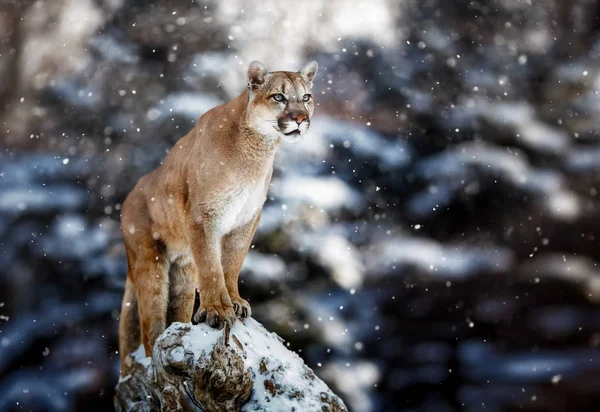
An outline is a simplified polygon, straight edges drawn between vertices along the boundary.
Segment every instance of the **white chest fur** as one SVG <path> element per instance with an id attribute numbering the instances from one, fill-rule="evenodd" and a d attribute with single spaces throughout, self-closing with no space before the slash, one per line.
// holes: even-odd
<path id="1" fill-rule="evenodd" d="M 221 210 L 217 212 L 216 226 L 221 235 L 225 235 L 229 233 L 233 230 L 243 226 L 250 222 L 251 220 L 262 207 L 266 199 L 265 183 L 264 179 L 258 179 L 258 181 L 234 187 L 219 196 L 221 201 Z"/>

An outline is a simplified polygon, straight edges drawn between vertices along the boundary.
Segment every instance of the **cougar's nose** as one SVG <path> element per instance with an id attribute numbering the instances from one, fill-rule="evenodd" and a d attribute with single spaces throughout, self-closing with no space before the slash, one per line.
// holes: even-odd
<path id="1" fill-rule="evenodd" d="M 307 117 L 306 115 L 297 113 L 296 114 L 292 114 L 292 119 L 294 119 L 299 126 Z"/>

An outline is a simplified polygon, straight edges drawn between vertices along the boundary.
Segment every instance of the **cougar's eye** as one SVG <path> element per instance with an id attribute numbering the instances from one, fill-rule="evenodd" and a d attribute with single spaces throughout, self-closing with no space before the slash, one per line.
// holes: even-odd
<path id="1" fill-rule="evenodd" d="M 311 101 L 309 100 L 313 97 L 309 94 L 305 94 L 303 97 L 303 102 L 306 102 Z"/>
<path id="2" fill-rule="evenodd" d="M 275 101 L 280 102 L 284 101 L 285 100 L 285 96 L 284 98 L 283 94 L 274 94 L 272 97 Z"/>

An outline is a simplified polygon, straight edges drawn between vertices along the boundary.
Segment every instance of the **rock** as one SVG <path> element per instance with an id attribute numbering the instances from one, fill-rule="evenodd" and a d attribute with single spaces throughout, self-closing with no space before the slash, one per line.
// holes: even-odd
<path id="1" fill-rule="evenodd" d="M 114 403 L 117 411 L 184 410 L 233 411 L 237 410 L 342 411 L 347 410 L 342 400 L 327 387 L 302 360 L 297 354 L 288 350 L 277 335 L 270 333 L 252 318 L 242 322 L 236 322 L 226 338 L 226 332 L 213 329 L 204 324 L 196 325 L 173 323 L 155 342 L 152 358 L 144 358 L 142 346 L 127 359 L 131 361 L 129 374 L 122 378 L 116 388 Z"/>

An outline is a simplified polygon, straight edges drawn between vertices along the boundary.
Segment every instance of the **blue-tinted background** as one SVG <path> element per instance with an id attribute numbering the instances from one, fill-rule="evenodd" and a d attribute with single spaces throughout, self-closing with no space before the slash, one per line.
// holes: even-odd
<path id="1" fill-rule="evenodd" d="M 313 89 L 317 106 L 312 129 L 303 142 L 281 147 L 262 221 L 242 274 L 242 296 L 250 299 L 256 319 L 282 336 L 354 411 L 594 410 L 600 402 L 600 218 L 598 197 L 600 156 L 600 3 L 590 0 L 275 1 L 141 0 L 3 0 L 0 4 L 0 410 L 110 410 L 118 373 L 117 326 L 126 265 L 119 227 L 119 205 L 140 176 L 156 167 L 176 140 L 185 134 L 204 111 L 238 95 L 244 89 L 247 64 L 257 58 L 272 70 L 296 70 L 311 59 L 321 66 Z"/>

